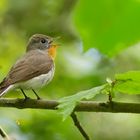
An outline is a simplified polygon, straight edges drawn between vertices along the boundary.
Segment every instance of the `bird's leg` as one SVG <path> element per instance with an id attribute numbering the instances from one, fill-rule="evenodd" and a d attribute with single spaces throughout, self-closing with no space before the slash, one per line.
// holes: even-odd
<path id="1" fill-rule="evenodd" d="M 41 99 L 37 93 L 36 93 L 34 89 L 32 89 L 32 90 L 37 98 L 37 100 L 40 100 Z"/>
<path id="2" fill-rule="evenodd" d="M 23 94 L 25 98 L 25 100 L 29 99 L 29 97 L 27 96 L 22 88 L 20 88 L 20 89 Z"/>

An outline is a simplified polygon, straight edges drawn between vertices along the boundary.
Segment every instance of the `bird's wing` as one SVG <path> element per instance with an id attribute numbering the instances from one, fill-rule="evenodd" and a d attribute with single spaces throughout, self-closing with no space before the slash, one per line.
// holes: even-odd
<path id="1" fill-rule="evenodd" d="M 47 54 L 37 50 L 35 51 L 31 51 L 26 54 L 25 55 L 25 56 L 18 60 L 15 64 L 11 69 L 8 74 L 4 79 L 0 85 L 0 87 L 6 87 L 12 84 L 19 82 L 25 81 L 40 75 L 42 74 L 46 74 L 47 73 L 51 70 L 54 65 L 53 61 Z"/>

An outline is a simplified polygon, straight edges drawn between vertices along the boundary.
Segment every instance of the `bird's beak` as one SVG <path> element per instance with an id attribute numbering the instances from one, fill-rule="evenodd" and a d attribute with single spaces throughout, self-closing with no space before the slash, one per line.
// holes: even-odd
<path id="1" fill-rule="evenodd" d="M 50 47 L 57 48 L 59 47 L 59 43 L 58 45 L 57 40 L 61 38 L 59 35 L 58 37 L 56 37 L 52 38 L 51 42 L 50 43 Z"/>

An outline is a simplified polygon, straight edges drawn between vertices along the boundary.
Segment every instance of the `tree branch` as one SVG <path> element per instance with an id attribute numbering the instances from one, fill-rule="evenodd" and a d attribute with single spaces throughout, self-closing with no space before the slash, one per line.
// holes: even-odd
<path id="1" fill-rule="evenodd" d="M 73 121 L 75 125 L 85 139 L 86 140 L 90 140 L 89 136 L 87 134 L 81 125 L 75 113 L 73 112 L 71 115 Z"/>
<path id="2" fill-rule="evenodd" d="M 89 138 L 88 136 L 80 124 L 77 117 L 74 113 L 75 111 L 80 112 L 104 112 L 121 113 L 140 113 L 140 103 L 130 103 L 116 102 L 110 101 L 112 102 L 104 102 L 86 101 L 80 101 L 75 108 L 73 114 L 72 112 L 71 116 L 75 125 L 78 129 L 85 139 L 85 140 L 89 140 Z M 28 100 L 22 99 L 11 99 L 1 98 L 0 101 L 0 107 L 12 107 L 20 109 L 30 108 L 35 109 L 47 109 L 56 110 L 58 105 L 59 105 L 59 102 L 54 100 L 45 100 L 27 99 Z"/>
<path id="3" fill-rule="evenodd" d="M 104 112 L 121 113 L 140 113 L 140 103 L 132 103 L 114 102 L 110 102 L 112 103 L 107 102 L 103 102 L 87 101 L 82 101 L 76 106 L 74 111 L 83 112 Z M 59 103 L 58 101 L 52 100 L 42 100 L 30 99 L 26 100 L 22 99 L 13 99 L 1 98 L 0 101 L 0 107 L 12 107 L 22 109 L 26 108 L 41 109 L 47 109 L 56 110 Z"/>

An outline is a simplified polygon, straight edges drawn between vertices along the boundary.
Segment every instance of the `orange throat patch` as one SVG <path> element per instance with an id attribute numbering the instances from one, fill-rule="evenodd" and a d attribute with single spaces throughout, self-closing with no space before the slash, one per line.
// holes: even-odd
<path id="1" fill-rule="evenodd" d="M 48 49 L 48 53 L 52 58 L 54 60 L 56 56 L 56 48 L 59 46 L 55 45 L 50 45 L 52 46 Z"/>

